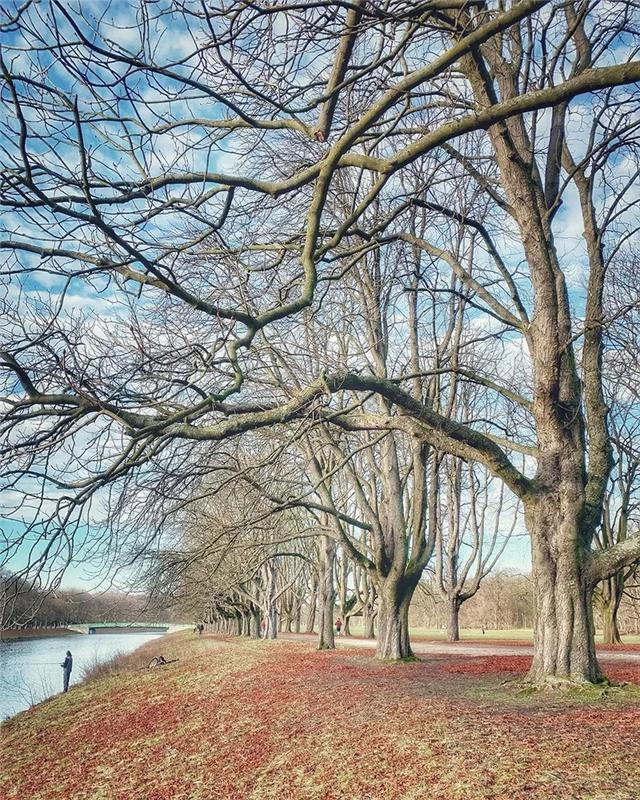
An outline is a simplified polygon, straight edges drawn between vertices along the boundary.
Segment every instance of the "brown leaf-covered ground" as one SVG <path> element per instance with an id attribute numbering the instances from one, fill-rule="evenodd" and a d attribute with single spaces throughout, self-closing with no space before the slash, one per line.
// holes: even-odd
<path id="1" fill-rule="evenodd" d="M 640 796 L 640 688 L 632 686 L 603 693 L 526 695 L 505 681 L 527 670 L 529 656 L 492 657 L 442 656 L 414 663 L 390 664 L 376 662 L 370 652 L 347 649 L 318 653 L 308 643 L 232 641 L 177 635 L 148 645 L 144 658 L 160 649 L 165 656 L 181 660 L 156 670 L 137 669 L 133 658 L 120 674 L 99 678 L 5 722 L 0 732 L 0 799 L 5 800 L 306 800 L 507 800 L 637 800 Z M 611 679 L 640 683 L 640 666 L 618 663 L 606 666 Z"/>

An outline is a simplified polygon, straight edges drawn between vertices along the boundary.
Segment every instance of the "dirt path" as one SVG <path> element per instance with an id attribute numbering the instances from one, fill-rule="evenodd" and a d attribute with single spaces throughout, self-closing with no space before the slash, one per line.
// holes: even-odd
<path id="1" fill-rule="evenodd" d="M 533 649 L 532 645 L 520 645 L 516 646 L 504 645 L 496 641 L 492 641 L 487 643 L 465 642 L 452 643 L 438 640 L 426 641 L 420 639 L 411 642 L 414 653 L 426 655 L 430 654 L 476 656 L 533 656 Z M 616 651 L 598 650 L 598 657 L 599 661 L 621 661 L 640 664 L 640 651 Z M 369 649 L 375 649 L 375 641 L 352 637 L 340 637 L 335 640 L 339 647 L 345 646 Z M 281 638 L 313 642 L 318 638 L 314 634 L 279 634 Z"/>

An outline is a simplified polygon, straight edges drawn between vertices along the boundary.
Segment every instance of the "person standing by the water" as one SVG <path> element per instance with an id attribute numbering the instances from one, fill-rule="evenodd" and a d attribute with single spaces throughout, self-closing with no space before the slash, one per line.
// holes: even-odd
<path id="1" fill-rule="evenodd" d="M 66 656 L 64 662 L 61 666 L 63 669 L 63 691 L 67 693 L 69 686 L 69 682 L 73 664 L 73 660 L 71 652 L 66 650 Z"/>

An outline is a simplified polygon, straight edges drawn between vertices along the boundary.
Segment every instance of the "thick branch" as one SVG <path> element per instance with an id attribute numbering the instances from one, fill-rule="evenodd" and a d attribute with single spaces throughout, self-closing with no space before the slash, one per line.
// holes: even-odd
<path id="1" fill-rule="evenodd" d="M 587 573 L 593 586 L 600 581 L 612 576 L 622 568 L 640 561 L 640 533 L 621 542 L 606 550 L 592 553 L 588 556 Z"/>

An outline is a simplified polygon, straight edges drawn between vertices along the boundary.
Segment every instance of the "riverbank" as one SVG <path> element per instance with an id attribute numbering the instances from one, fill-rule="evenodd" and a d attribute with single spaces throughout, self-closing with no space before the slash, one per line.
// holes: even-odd
<path id="1" fill-rule="evenodd" d="M 71 687 L 81 682 L 87 674 L 95 673 L 111 662 L 114 657 L 133 652 L 143 644 L 156 641 L 160 638 L 157 634 L 112 634 L 100 636 L 81 635 L 74 632 L 66 635 L 20 639 L 0 643 L 0 719 L 5 719 L 59 693 L 62 688 L 62 675 L 61 664 L 64 660 L 66 651 L 71 650 L 73 657 L 73 669 L 71 675 Z"/>
<path id="2" fill-rule="evenodd" d="M 640 685 L 599 693 L 525 695 L 503 682 L 527 670 L 529 656 L 485 658 L 443 655 L 408 664 L 377 663 L 371 650 L 346 648 L 319 653 L 307 642 L 228 640 L 179 634 L 149 643 L 112 671 L 19 715 L 1 726 L 1 800 L 204 800 L 415 800 L 426 795 L 436 800 L 563 800 L 574 798 L 637 800 L 637 764 L 640 760 Z M 606 669 L 612 679 L 640 681 L 638 667 L 612 662 Z M 158 652 L 175 663 L 149 670 L 139 666 Z"/>
<path id="3" fill-rule="evenodd" d="M 4 629 L 0 631 L 0 641 L 22 641 L 31 639 L 73 635 L 84 635 L 77 631 L 63 627 L 57 627 L 55 628 L 30 628 Z"/>

